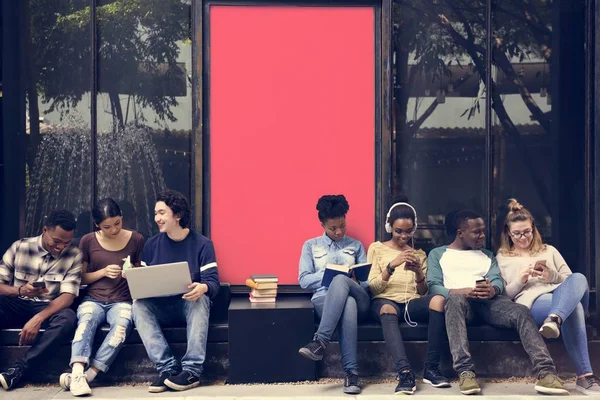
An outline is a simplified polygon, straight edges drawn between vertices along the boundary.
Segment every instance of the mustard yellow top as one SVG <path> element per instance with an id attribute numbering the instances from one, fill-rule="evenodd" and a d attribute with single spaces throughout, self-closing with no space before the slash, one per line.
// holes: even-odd
<path id="1" fill-rule="evenodd" d="M 371 244 L 368 249 L 367 258 L 368 262 L 372 263 L 368 279 L 369 287 L 374 298 L 385 298 L 400 303 L 405 303 L 412 299 L 422 297 L 417 292 L 417 285 L 415 282 L 415 273 L 404 269 L 404 263 L 398 266 L 387 282 L 382 279 L 382 274 L 388 264 L 401 253 L 400 251 L 389 247 L 378 241 Z M 419 249 L 415 249 L 415 255 L 419 258 L 422 268 L 423 273 L 426 277 L 427 261 L 427 257 L 425 252 Z"/>

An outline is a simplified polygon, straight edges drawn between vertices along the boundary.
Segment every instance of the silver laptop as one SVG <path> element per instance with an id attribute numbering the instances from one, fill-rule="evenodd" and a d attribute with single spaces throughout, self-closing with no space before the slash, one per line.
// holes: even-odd
<path id="1" fill-rule="evenodd" d="M 192 283 L 188 263 L 188 261 L 180 262 L 127 269 L 126 274 L 130 292 L 133 299 L 138 299 L 169 296 L 186 293 L 191 290 L 187 287 Z"/>

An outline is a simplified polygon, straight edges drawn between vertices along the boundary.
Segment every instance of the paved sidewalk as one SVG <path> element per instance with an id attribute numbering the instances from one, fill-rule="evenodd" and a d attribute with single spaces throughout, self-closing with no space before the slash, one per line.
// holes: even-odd
<path id="1" fill-rule="evenodd" d="M 397 399 L 398 395 L 392 394 L 396 384 L 392 382 L 365 384 L 361 395 L 355 396 L 342 394 L 342 381 L 338 383 L 317 384 L 319 383 L 303 384 L 247 385 L 234 385 L 214 384 L 194 389 L 184 392 L 167 392 L 159 394 L 148 393 L 146 385 L 106 387 L 93 387 L 93 394 L 90 399 L 98 400 L 121 399 L 133 400 L 146 399 L 171 399 L 200 400 L 205 399 L 232 400 L 236 399 L 251 400 L 267 399 L 272 400 L 285 399 L 302 400 L 307 399 L 346 400 L 350 399 L 365 400 L 376 400 Z M 535 393 L 533 383 L 512 382 L 500 383 L 492 383 L 482 382 L 483 396 L 478 397 L 497 400 L 509 398 L 514 400 L 521 399 L 528 399 L 544 397 Z M 0 400 L 44 400 L 49 399 L 56 400 L 75 399 L 69 392 L 65 392 L 56 386 L 30 386 L 9 392 L 5 392 L 0 388 Z M 423 399 L 451 400 L 468 398 L 459 392 L 457 382 L 450 389 L 436 389 L 424 384 L 419 384 L 415 397 Z M 574 383 L 570 382 L 565 385 L 572 393 L 569 399 L 593 399 L 574 390 Z"/>

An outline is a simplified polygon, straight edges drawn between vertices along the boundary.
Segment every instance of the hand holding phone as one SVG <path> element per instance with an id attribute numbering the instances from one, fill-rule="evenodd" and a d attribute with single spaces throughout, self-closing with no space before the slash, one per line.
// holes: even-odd
<path id="1" fill-rule="evenodd" d="M 540 260 L 537 260 L 534 266 L 534 270 L 537 271 L 542 271 L 547 267 L 546 260 L 542 260 L 544 259 Z"/>
<path id="2" fill-rule="evenodd" d="M 32 298 L 37 297 L 49 291 L 45 287 L 45 281 L 39 282 L 29 282 L 20 287 L 19 294 L 20 296 Z"/>
<path id="3" fill-rule="evenodd" d="M 531 276 L 536 277 L 542 277 L 545 269 L 547 268 L 546 261 L 547 260 L 537 260 L 533 268 Z"/>
<path id="4" fill-rule="evenodd" d="M 553 277 L 553 271 L 547 265 L 545 260 L 537 260 L 532 272 L 532 276 L 539 278 L 540 281 L 544 283 L 552 283 Z"/>
<path id="5" fill-rule="evenodd" d="M 479 299 L 490 299 L 495 296 L 495 290 L 493 286 L 492 286 L 487 278 L 481 278 L 476 280 L 476 286 L 474 292 Z"/>
<path id="6" fill-rule="evenodd" d="M 408 271 L 411 271 L 417 273 L 417 271 L 421 270 L 421 265 L 416 257 L 415 256 L 415 260 L 407 261 L 405 264 L 404 269 Z"/>

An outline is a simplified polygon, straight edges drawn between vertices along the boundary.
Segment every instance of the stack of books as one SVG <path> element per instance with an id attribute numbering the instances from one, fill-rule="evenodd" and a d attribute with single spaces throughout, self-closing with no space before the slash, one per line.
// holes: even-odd
<path id="1" fill-rule="evenodd" d="M 276 299 L 278 282 L 278 278 L 276 275 L 268 274 L 258 274 L 252 275 L 246 281 L 246 285 L 252 289 L 250 292 L 249 297 L 250 302 L 255 303 L 275 303 Z"/>

